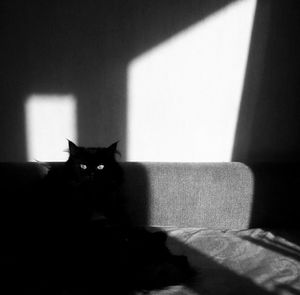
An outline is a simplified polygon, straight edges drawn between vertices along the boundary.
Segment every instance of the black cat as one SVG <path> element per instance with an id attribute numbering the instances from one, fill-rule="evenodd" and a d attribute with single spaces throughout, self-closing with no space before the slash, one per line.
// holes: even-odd
<path id="1" fill-rule="evenodd" d="M 61 210 L 62 215 L 74 223 L 77 219 L 81 222 L 96 220 L 113 223 L 118 222 L 123 211 L 121 210 L 122 202 L 119 191 L 123 176 L 122 170 L 115 158 L 117 152 L 117 142 L 106 148 L 94 148 L 78 147 L 69 140 L 69 158 L 63 166 L 52 166 L 44 181 L 44 185 L 46 192 L 50 193 L 52 201 L 54 197 L 57 201 L 56 206 L 58 205 Z"/>
<path id="2" fill-rule="evenodd" d="M 40 208 L 41 215 L 39 219 L 42 230 L 40 235 L 42 254 L 46 254 L 49 259 L 42 259 L 41 268 L 45 267 L 50 285 L 53 289 L 76 290 L 85 289 L 85 293 L 112 294 L 133 294 L 134 291 L 158 289 L 171 285 L 182 283 L 193 274 L 185 256 L 173 256 L 166 246 L 167 235 L 160 231 L 152 233 L 144 228 L 136 228 L 131 226 L 128 221 L 120 192 L 123 176 L 123 172 L 115 157 L 117 152 L 117 142 L 105 148 L 94 148 L 78 147 L 69 140 L 69 159 L 62 165 L 53 165 L 42 183 L 42 190 L 46 196 Z"/>

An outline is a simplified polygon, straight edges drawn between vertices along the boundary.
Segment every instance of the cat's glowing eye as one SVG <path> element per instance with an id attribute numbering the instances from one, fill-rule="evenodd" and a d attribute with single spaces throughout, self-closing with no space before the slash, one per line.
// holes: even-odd
<path id="1" fill-rule="evenodd" d="M 80 164 L 80 168 L 84 170 L 88 169 L 87 168 L 87 165 L 83 164 Z"/>
<path id="2" fill-rule="evenodd" d="M 101 164 L 97 166 L 98 171 L 99 170 L 103 170 L 104 169 L 104 165 L 102 164 Z"/>

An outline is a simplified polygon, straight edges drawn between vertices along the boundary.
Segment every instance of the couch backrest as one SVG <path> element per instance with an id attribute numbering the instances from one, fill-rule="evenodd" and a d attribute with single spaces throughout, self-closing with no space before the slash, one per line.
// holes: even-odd
<path id="1" fill-rule="evenodd" d="M 254 185 L 254 179 L 250 168 L 240 163 L 147 163 L 125 162 L 121 164 L 125 173 L 125 179 L 123 191 L 128 203 L 128 211 L 134 224 L 140 225 L 163 226 L 179 226 L 242 229 L 249 228 L 253 203 Z M 45 171 L 38 163 L 0 163 L 0 179 L 2 187 L 5 187 L 5 197 L 10 198 L 16 188 L 21 189 L 31 185 L 44 175 Z"/>
<path id="2" fill-rule="evenodd" d="M 124 163 L 125 177 L 125 192 L 129 201 L 128 207 L 131 216 L 135 223 L 141 224 L 160 225 L 169 226 L 223 228 L 232 228 L 239 229 L 248 228 L 250 224 L 253 195 L 254 185 L 254 179 L 251 171 L 246 165 L 239 163 Z"/>

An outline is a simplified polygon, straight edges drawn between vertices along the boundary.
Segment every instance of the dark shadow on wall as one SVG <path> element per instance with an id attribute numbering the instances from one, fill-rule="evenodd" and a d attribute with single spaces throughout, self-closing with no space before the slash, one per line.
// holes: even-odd
<path id="1" fill-rule="evenodd" d="M 2 144 L 0 148 L 0 161 L 26 161 L 27 156 L 26 145 L 24 103 L 31 94 L 72 94 L 76 97 L 78 105 L 78 144 L 83 145 L 107 145 L 116 140 L 120 140 L 120 152 L 126 156 L 127 86 L 127 67 L 129 62 L 137 56 L 164 41 L 168 38 L 229 4 L 232 0 L 213 1 L 183 0 L 176 1 L 168 0 L 157 1 L 143 0 L 132 0 L 128 1 L 114 0 L 61 1 L 55 0 L 46 2 L 18 0 L 2 0 L 1 5 L 1 58 L 1 84 L 0 133 L 2 137 Z"/>
<path id="2" fill-rule="evenodd" d="M 297 165 L 300 159 L 300 99 L 299 67 L 300 61 L 300 8 L 299 1 L 290 0 L 285 2 L 269 1 L 258 1 L 248 64 L 238 123 L 232 160 L 246 163 L 251 167 L 255 178 L 254 201 L 253 205 L 251 226 L 262 226 L 282 228 L 293 227 L 299 227 L 299 215 L 297 211 L 299 207 L 299 191 L 297 183 L 299 183 L 299 175 Z"/>
<path id="3" fill-rule="evenodd" d="M 236 134 L 232 160 L 244 162 L 300 162 L 300 122 L 299 118 L 300 110 L 300 85 L 299 81 L 300 47 L 300 8 L 299 1 L 289 0 L 284 2 L 267 0 L 268 1 L 258 1 L 256 14 L 245 82 Z"/>
<path id="4" fill-rule="evenodd" d="M 299 185 L 300 177 L 299 168 L 297 163 L 256 163 L 248 164 L 252 171 L 254 176 L 254 196 L 251 215 L 250 227 L 262 227 L 272 229 L 282 230 L 287 235 L 293 232 L 294 237 L 289 237 L 290 240 L 295 240 L 296 242 L 297 234 L 299 238 L 299 226 L 300 222 L 299 211 L 299 196 L 300 192 Z"/>

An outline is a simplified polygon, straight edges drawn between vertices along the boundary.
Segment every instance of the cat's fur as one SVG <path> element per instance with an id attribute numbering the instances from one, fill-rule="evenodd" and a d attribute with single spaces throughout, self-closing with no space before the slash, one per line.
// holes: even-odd
<path id="1" fill-rule="evenodd" d="M 119 192 L 123 177 L 123 173 L 121 168 L 115 158 L 117 152 L 117 142 L 106 148 L 94 148 L 78 147 L 69 140 L 69 158 L 65 163 L 63 167 L 52 167 L 46 177 L 44 183 L 48 191 L 53 191 L 53 196 L 59 196 L 58 204 L 63 210 L 63 215 L 73 221 L 82 218 L 81 222 L 96 219 L 105 221 L 109 219 L 111 223 L 116 222 L 122 212 L 120 208 L 122 204 Z"/>
<path id="2" fill-rule="evenodd" d="M 181 283 L 193 273 L 185 256 L 173 256 L 165 245 L 167 237 L 164 232 L 151 233 L 145 229 L 132 227 L 127 221 L 119 192 L 123 177 L 123 172 L 115 157 L 117 153 L 117 142 L 106 148 L 94 148 L 78 147 L 69 140 L 69 158 L 62 167 L 52 167 L 43 182 L 43 191 L 46 196 L 42 208 L 39 222 L 43 225 L 40 237 L 42 248 L 48 259 L 42 259 L 43 266 L 39 265 L 48 276 L 49 285 L 55 289 L 80 290 L 80 288 L 86 288 L 85 292 L 104 294 L 131 294 L 137 290 L 150 290 Z"/>

